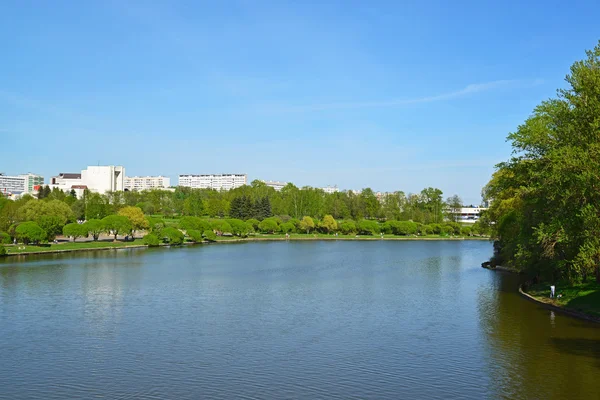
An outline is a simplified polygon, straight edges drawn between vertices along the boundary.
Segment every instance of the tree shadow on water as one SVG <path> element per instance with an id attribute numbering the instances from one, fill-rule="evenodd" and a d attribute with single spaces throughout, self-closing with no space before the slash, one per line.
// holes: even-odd
<path id="1" fill-rule="evenodd" d="M 596 367 L 600 368 L 600 339 L 572 338 L 552 338 L 551 341 L 552 345 L 559 351 L 565 353 L 577 356 L 581 356 L 596 359 Z"/>

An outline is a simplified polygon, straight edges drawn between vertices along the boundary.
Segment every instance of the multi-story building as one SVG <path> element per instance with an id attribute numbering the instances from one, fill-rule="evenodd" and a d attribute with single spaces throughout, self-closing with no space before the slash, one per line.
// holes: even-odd
<path id="1" fill-rule="evenodd" d="M 179 186 L 195 188 L 222 190 L 228 190 L 243 186 L 247 184 L 247 174 L 213 174 L 191 175 L 179 175 Z"/>
<path id="2" fill-rule="evenodd" d="M 30 173 L 15 176 L 11 176 L 0 173 L 0 191 L 5 194 L 11 193 L 12 194 L 23 194 L 32 193 L 35 191 L 34 187 L 36 186 L 43 185 L 44 181 L 43 176 Z"/>
<path id="3" fill-rule="evenodd" d="M 457 213 L 457 219 L 456 217 L 457 222 L 464 223 L 474 223 L 478 221 L 480 217 L 482 211 L 488 210 L 487 208 L 481 207 L 461 207 L 463 208 L 456 209 Z"/>
<path id="4" fill-rule="evenodd" d="M 322 190 L 326 193 L 330 194 L 334 193 L 339 192 L 337 185 L 331 186 L 328 185 L 328 186 L 322 188 Z"/>
<path id="5" fill-rule="evenodd" d="M 124 186 L 125 190 L 135 191 L 139 191 L 155 189 L 164 189 L 170 187 L 170 178 L 162 176 L 149 176 L 141 177 L 135 176 L 133 177 L 125 177 Z"/>
<path id="6" fill-rule="evenodd" d="M 273 181 L 267 181 L 263 180 L 262 182 L 263 182 L 267 185 L 265 186 L 273 187 L 276 191 L 280 191 L 281 189 L 287 185 L 287 182 Z"/>
<path id="7" fill-rule="evenodd" d="M 66 192 L 75 191 L 79 198 L 85 189 L 102 194 L 109 192 L 124 191 L 124 182 L 125 168 L 121 166 L 88 166 L 88 168 L 78 173 L 62 173 L 52 178 L 49 185 L 51 189 L 58 188 Z"/>

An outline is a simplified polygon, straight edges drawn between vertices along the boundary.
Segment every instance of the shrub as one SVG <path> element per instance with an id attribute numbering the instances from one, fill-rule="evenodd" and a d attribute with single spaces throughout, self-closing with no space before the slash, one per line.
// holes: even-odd
<path id="1" fill-rule="evenodd" d="M 46 233 L 36 222 L 28 221 L 30 222 L 25 222 L 18 225 L 15 230 L 16 236 L 19 239 L 23 241 L 23 243 L 27 244 L 31 242 L 34 243 L 38 243 L 41 241 L 46 239 Z"/>
<path id="2" fill-rule="evenodd" d="M 259 228 L 261 232 L 266 233 L 272 233 L 276 232 L 279 228 L 279 227 L 276 220 L 272 218 L 267 218 L 259 223 Z"/>
<path id="3" fill-rule="evenodd" d="M 143 238 L 143 243 L 149 247 L 154 247 L 159 246 L 160 242 L 159 238 L 156 235 L 152 234 L 146 234 Z"/>
<path id="4" fill-rule="evenodd" d="M 216 241 L 217 238 L 215 233 L 211 230 L 205 230 L 202 235 L 208 241 L 212 242 Z"/>
<path id="5" fill-rule="evenodd" d="M 216 220 L 212 221 L 211 226 L 212 230 L 219 232 L 221 234 L 227 234 L 225 233 L 231 234 L 233 230 L 233 229 L 229 223 L 223 220 Z"/>
<path id="6" fill-rule="evenodd" d="M 211 227 L 208 221 L 202 219 L 198 217 L 192 216 L 185 216 L 180 219 L 178 225 L 180 229 L 186 230 L 198 230 L 202 231 L 208 229 Z"/>
<path id="7" fill-rule="evenodd" d="M 330 215 L 325 215 L 320 223 L 320 227 L 327 233 L 333 232 L 337 230 L 338 228 L 336 220 Z"/>
<path id="8" fill-rule="evenodd" d="M 279 228 L 280 232 L 285 233 L 293 233 L 296 229 L 293 223 L 289 222 L 284 222 L 286 223 L 281 224 Z"/>
<path id="9" fill-rule="evenodd" d="M 195 230 L 191 229 L 186 231 L 187 234 L 191 240 L 192 241 L 197 243 L 203 241 L 202 232 L 198 230 Z"/>
<path id="10" fill-rule="evenodd" d="M 163 241 L 170 244 L 171 245 L 180 245 L 182 244 L 184 240 L 184 236 L 182 232 L 178 229 L 172 227 L 168 227 L 164 229 L 163 229 L 161 233 L 162 238 L 163 236 Z"/>
<path id="11" fill-rule="evenodd" d="M 0 232 L 0 244 L 9 244 L 11 243 L 11 239 L 10 235 L 4 232 Z"/>
<path id="12" fill-rule="evenodd" d="M 471 236 L 472 232 L 472 228 L 469 226 L 465 226 L 461 228 L 461 230 L 460 234 L 464 236 Z"/>
<path id="13" fill-rule="evenodd" d="M 89 236 L 88 235 L 88 231 L 86 227 L 82 224 L 76 223 L 72 223 L 65 225 L 62 230 L 63 235 L 73 237 L 73 241 L 74 241 L 79 237 Z"/>
<path id="14" fill-rule="evenodd" d="M 0 245 L 0 257 L 5 256 L 6 256 L 7 252 L 5 247 Z"/>
<path id="15" fill-rule="evenodd" d="M 231 233 L 237 236 L 244 237 L 249 233 L 248 224 L 245 222 L 239 219 L 228 219 L 227 218 L 226 223 L 228 223 L 231 228 Z"/>
<path id="16" fill-rule="evenodd" d="M 310 230 L 314 229 L 315 225 L 314 221 L 311 217 L 307 216 L 304 216 L 300 222 L 300 229 L 301 229 L 307 233 L 307 234 L 310 233 Z"/>
<path id="17" fill-rule="evenodd" d="M 364 220 L 359 221 L 358 226 L 357 224 L 358 231 L 360 234 L 369 235 L 374 235 L 378 233 L 379 231 L 379 227 L 377 223 L 378 222 L 362 219 Z"/>
<path id="18" fill-rule="evenodd" d="M 340 229 L 343 234 L 353 234 L 357 232 L 357 228 L 355 222 L 350 220 L 346 220 L 348 221 L 342 221 L 339 226 Z"/>
<path id="19" fill-rule="evenodd" d="M 254 231 L 258 231 L 259 229 L 260 220 L 259 222 L 257 219 L 250 219 L 246 220 L 246 223 L 251 225 Z"/>

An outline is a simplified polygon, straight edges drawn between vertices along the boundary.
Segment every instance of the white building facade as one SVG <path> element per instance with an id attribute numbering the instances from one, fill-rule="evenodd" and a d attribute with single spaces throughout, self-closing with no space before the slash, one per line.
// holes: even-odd
<path id="1" fill-rule="evenodd" d="M 170 187 L 170 178 L 162 176 L 149 176 L 141 177 L 135 176 L 133 177 L 125 177 L 124 186 L 125 190 L 134 191 L 139 191 L 155 189 L 165 189 Z"/>
<path id="2" fill-rule="evenodd" d="M 35 187 L 45 184 L 43 176 L 30 173 L 15 176 L 11 176 L 0 173 L 0 190 L 4 195 L 11 194 L 29 194 L 35 192 Z"/>
<path id="3" fill-rule="evenodd" d="M 330 194 L 334 193 L 339 192 L 337 185 L 331 186 L 328 185 L 328 186 L 321 188 L 324 192 Z"/>
<path id="4" fill-rule="evenodd" d="M 266 184 L 265 185 L 269 187 L 273 187 L 276 191 L 280 191 L 281 189 L 287 185 L 287 182 L 273 181 L 267 181 L 263 180 L 262 182 Z"/>
<path id="5" fill-rule="evenodd" d="M 90 166 L 86 169 L 82 170 L 80 174 L 76 173 L 61 173 L 51 179 L 49 186 L 51 189 L 58 188 L 66 192 L 75 191 L 78 197 L 81 197 L 85 189 L 94 192 L 102 194 L 109 192 L 124 191 L 125 168 L 121 166 Z"/>
<path id="6" fill-rule="evenodd" d="M 247 174 L 213 174 L 191 175 L 187 175 L 179 175 L 179 186 L 185 187 L 205 189 L 224 190 L 228 190 L 243 186 L 247 184 Z"/>
<path id="7" fill-rule="evenodd" d="M 481 212 L 487 210 L 487 208 L 481 207 L 463 207 L 457 210 L 457 222 L 464 223 L 474 223 L 478 221 L 481 215 Z"/>

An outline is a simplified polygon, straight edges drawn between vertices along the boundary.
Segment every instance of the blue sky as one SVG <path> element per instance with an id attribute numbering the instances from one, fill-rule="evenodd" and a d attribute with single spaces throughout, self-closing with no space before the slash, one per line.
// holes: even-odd
<path id="1" fill-rule="evenodd" d="M 555 95 L 571 65 L 600 40 L 598 2 L 530 1 L 499 2 L 465 1 L 221 1 L 21 1 L 4 0 L 0 5 L 0 171 L 13 174 L 31 171 L 49 177 L 60 172 L 75 172 L 97 163 L 125 165 L 128 175 L 169 175 L 175 184 L 179 173 L 245 172 L 251 178 L 291 181 L 300 186 L 337 184 L 340 188 L 416 192 L 427 186 L 440 187 L 446 196 L 458 193 L 467 203 L 479 203 L 481 189 L 493 171 L 493 165 L 509 157 L 511 148 L 504 138 L 527 117 L 538 102 Z"/>

